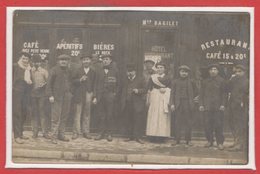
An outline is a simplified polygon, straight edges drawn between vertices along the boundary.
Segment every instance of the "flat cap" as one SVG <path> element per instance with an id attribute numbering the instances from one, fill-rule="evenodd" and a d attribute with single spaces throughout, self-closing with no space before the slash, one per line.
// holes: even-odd
<path id="1" fill-rule="evenodd" d="M 190 71 L 190 68 L 186 65 L 183 65 L 179 66 L 178 70 L 180 71 L 181 70 Z"/>
<path id="2" fill-rule="evenodd" d="M 68 60 L 72 58 L 68 55 L 64 54 L 63 54 L 58 56 L 58 60 Z"/>
<path id="3" fill-rule="evenodd" d="M 36 63 L 37 62 L 42 62 L 43 60 L 39 54 L 33 54 L 32 59 L 32 61 Z"/>
<path id="4" fill-rule="evenodd" d="M 246 70 L 245 66 L 238 64 L 240 65 L 236 65 L 235 68 L 238 69 L 245 71 Z"/>
<path id="5" fill-rule="evenodd" d="M 150 59 L 146 59 L 145 61 L 144 59 L 144 63 L 148 63 L 149 62 L 155 64 L 155 62 L 154 61 Z"/>
<path id="6" fill-rule="evenodd" d="M 79 57 L 81 58 L 79 59 L 88 58 L 92 59 L 93 58 L 92 55 L 87 54 L 83 54 Z"/>
<path id="7" fill-rule="evenodd" d="M 219 64 L 211 64 L 208 66 L 208 70 L 209 70 L 214 67 L 218 69 L 219 71 Z"/>

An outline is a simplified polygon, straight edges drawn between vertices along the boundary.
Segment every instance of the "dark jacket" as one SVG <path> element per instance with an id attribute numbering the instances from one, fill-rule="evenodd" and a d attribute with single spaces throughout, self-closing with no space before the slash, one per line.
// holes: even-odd
<path id="1" fill-rule="evenodd" d="M 96 78 L 94 88 L 94 97 L 98 98 L 97 99 L 97 101 L 100 101 L 104 93 L 113 93 L 114 95 L 118 95 L 120 87 L 119 86 L 120 82 L 119 75 L 118 71 L 111 66 L 110 65 L 108 73 L 106 75 L 104 69 L 102 68 L 96 71 Z"/>
<path id="2" fill-rule="evenodd" d="M 214 78 L 208 78 L 202 81 L 199 98 L 199 102 L 200 106 L 204 106 L 204 109 L 207 110 L 219 110 L 219 109 L 221 105 L 225 106 L 226 101 L 227 97 L 225 82 L 225 81 L 222 77 L 218 76 Z"/>
<path id="3" fill-rule="evenodd" d="M 13 88 L 14 90 L 23 92 L 28 90 L 28 88 L 31 88 L 31 85 L 27 84 L 24 79 L 25 70 L 20 67 L 16 62 L 13 66 Z"/>
<path id="4" fill-rule="evenodd" d="M 125 108 L 126 104 L 127 101 L 131 101 L 136 112 L 140 112 L 144 109 L 145 105 L 145 101 L 143 96 L 145 95 L 147 90 L 146 90 L 144 77 L 142 76 L 136 76 L 132 81 L 128 79 L 127 75 L 126 77 L 123 78 L 122 83 L 123 87 L 122 85 L 121 103 L 120 101 L 122 112 Z M 138 89 L 138 93 L 136 95 L 134 92 L 130 92 L 134 89 Z"/>
<path id="5" fill-rule="evenodd" d="M 189 101 L 190 108 L 193 109 L 194 107 L 194 102 L 193 100 L 195 96 L 196 96 L 198 92 L 197 87 L 195 83 L 192 79 L 188 78 L 184 79 L 178 78 L 180 79 L 177 79 L 172 82 L 171 91 L 171 104 L 173 104 L 177 110 L 178 106 L 179 107 L 181 100 L 180 92 L 182 89 L 181 83 L 184 82 L 185 86 L 186 86 L 187 98 Z"/>
<path id="6" fill-rule="evenodd" d="M 242 103 L 248 104 L 249 86 L 249 81 L 248 79 L 245 75 L 241 77 L 235 77 L 230 80 L 229 81 L 227 87 L 227 88 L 231 95 L 230 96 L 229 102 L 232 104 L 238 104 L 240 105 Z"/>
<path id="7" fill-rule="evenodd" d="M 83 67 L 80 67 L 75 73 L 73 77 L 72 76 L 73 88 L 73 100 L 77 103 L 83 102 L 86 97 L 86 92 L 90 92 L 89 93 L 94 91 L 94 86 L 96 73 L 95 72 L 92 68 L 89 68 L 89 72 L 86 74 Z M 88 78 L 84 81 L 80 82 L 81 77 L 83 76 L 86 75 L 87 77 Z"/>
<path id="8" fill-rule="evenodd" d="M 47 81 L 46 90 L 46 95 L 49 97 L 54 96 L 54 99 L 60 101 L 63 99 L 65 93 L 71 93 L 71 73 L 70 69 L 67 68 L 63 69 L 59 66 L 57 65 L 50 70 L 49 77 Z"/>

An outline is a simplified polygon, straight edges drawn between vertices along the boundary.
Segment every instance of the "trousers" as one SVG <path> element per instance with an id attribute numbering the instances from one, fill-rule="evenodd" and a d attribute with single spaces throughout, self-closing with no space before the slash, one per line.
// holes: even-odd
<path id="1" fill-rule="evenodd" d="M 80 134 L 81 130 L 83 134 L 86 134 L 90 132 L 90 126 L 91 110 L 91 106 L 93 94 L 92 92 L 86 92 L 86 96 L 85 101 L 81 102 L 76 104 L 76 108 L 74 120 L 73 127 L 73 133 L 76 134 Z"/>
<path id="2" fill-rule="evenodd" d="M 218 111 L 220 110 L 215 111 L 209 110 L 210 111 L 205 111 L 204 115 L 205 131 L 205 135 L 208 142 L 213 143 L 214 141 L 214 132 L 215 134 L 217 144 L 223 144 L 224 142 L 223 127 L 223 123 L 224 115 L 223 111 Z"/>
<path id="3" fill-rule="evenodd" d="M 59 101 L 57 100 L 53 101 L 55 102 L 51 104 L 51 130 L 50 134 L 52 138 L 57 138 L 57 135 L 62 136 L 64 136 L 65 132 L 65 128 L 68 116 L 69 116 L 70 110 L 71 97 L 72 97 L 71 93 L 68 92 L 64 94 L 63 99 Z"/>

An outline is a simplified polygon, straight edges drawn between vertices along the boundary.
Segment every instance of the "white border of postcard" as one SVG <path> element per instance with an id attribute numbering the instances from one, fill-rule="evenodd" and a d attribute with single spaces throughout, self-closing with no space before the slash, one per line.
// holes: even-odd
<path id="1" fill-rule="evenodd" d="M 251 169 L 256 170 L 255 163 L 255 128 L 254 115 L 255 117 L 254 109 L 255 105 L 254 100 L 254 7 L 7 7 L 6 40 L 7 51 L 6 64 L 6 106 L 6 168 L 70 168 L 68 169 L 77 168 L 83 168 L 96 169 L 100 168 L 113 169 Z M 30 164 L 12 163 L 12 99 L 11 95 L 12 83 L 12 66 L 13 24 L 13 14 L 15 10 L 71 10 L 75 11 L 79 10 L 104 11 L 110 10 L 119 11 L 160 11 L 203 12 L 246 12 L 250 14 L 250 83 L 250 91 L 249 130 L 249 161 L 247 165 L 159 165 L 127 164 L 118 165 L 98 164 Z"/>

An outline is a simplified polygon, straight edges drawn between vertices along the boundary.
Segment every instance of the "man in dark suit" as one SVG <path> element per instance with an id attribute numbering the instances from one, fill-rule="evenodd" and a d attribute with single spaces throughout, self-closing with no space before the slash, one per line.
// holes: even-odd
<path id="1" fill-rule="evenodd" d="M 90 134 L 89 136 L 90 128 L 91 106 L 93 98 L 94 85 L 95 81 L 95 71 L 90 67 L 91 63 L 91 58 L 93 57 L 86 55 L 81 56 L 82 66 L 76 72 L 72 80 L 74 88 L 73 89 L 73 101 L 75 102 L 76 106 L 73 128 L 73 134 L 72 139 L 77 139 L 81 131 L 82 131 L 84 137 L 88 139 L 92 139 L 91 138 Z"/>
<path id="2" fill-rule="evenodd" d="M 235 73 L 231 78 L 228 83 L 228 91 L 230 92 L 229 105 L 229 118 L 231 130 L 233 134 L 235 141 L 232 147 L 231 147 L 230 151 L 246 151 L 247 149 L 248 133 L 248 110 L 249 102 L 248 98 L 249 92 L 249 82 L 248 78 L 245 73 L 246 69 L 243 65 L 236 65 L 235 68 Z"/>
<path id="3" fill-rule="evenodd" d="M 30 95 L 32 84 L 32 82 L 30 74 L 31 69 L 30 65 L 30 61 L 31 55 L 27 53 L 21 53 L 18 62 L 14 64 L 13 69 L 13 88 L 12 92 L 13 102 L 12 107 L 13 105 L 13 126 L 14 138 L 15 142 L 19 144 L 23 144 L 25 140 L 29 138 L 23 135 L 23 128 L 25 121 L 27 115 L 28 115 L 29 111 L 28 107 L 30 104 Z"/>
<path id="4" fill-rule="evenodd" d="M 145 101 L 143 96 L 146 92 L 144 77 L 142 76 L 137 76 L 136 74 L 136 70 L 134 64 L 128 64 L 127 67 L 127 75 L 122 83 L 123 85 L 122 89 L 121 104 L 121 108 L 123 112 L 127 122 L 127 128 L 129 132 L 129 137 L 126 141 L 135 141 L 141 144 L 143 144 L 143 143 L 142 139 L 141 141 L 143 124 L 144 115 Z"/>
<path id="5" fill-rule="evenodd" d="M 68 66 L 69 64 L 70 56 L 64 54 L 59 56 L 58 57 L 58 64 L 54 67 L 51 69 L 46 88 L 46 93 L 49 98 L 49 102 L 51 103 L 51 130 L 50 135 L 52 144 L 57 144 L 57 138 L 62 141 L 69 141 L 69 140 L 65 135 L 65 129 L 66 123 L 70 110 L 70 104 L 72 96 L 71 91 L 71 72 Z"/>
<path id="6" fill-rule="evenodd" d="M 173 127 L 174 133 L 175 131 L 175 136 L 176 144 L 172 145 L 176 145 L 180 144 L 182 130 L 186 131 L 185 132 L 185 137 L 186 145 L 191 146 L 191 141 L 192 123 L 193 117 L 192 119 L 192 114 L 194 107 L 194 98 L 197 94 L 197 90 L 195 82 L 189 77 L 190 69 L 187 65 L 183 65 L 179 67 L 179 78 L 173 81 L 171 89 L 171 108 L 173 112 L 174 110 L 175 116 L 175 121 Z"/>
<path id="7" fill-rule="evenodd" d="M 215 131 L 216 140 L 218 147 L 219 151 L 224 149 L 223 142 L 224 144 L 223 125 L 224 114 L 226 98 L 227 97 L 225 89 L 226 89 L 224 79 L 218 75 L 219 71 L 219 66 L 215 64 L 209 66 L 208 70 L 209 74 L 209 78 L 206 79 L 202 81 L 200 92 L 199 101 L 200 106 L 199 109 L 202 112 L 204 112 L 205 130 L 206 137 L 208 142 L 205 146 L 205 147 L 209 147 L 213 146 L 214 138 L 213 136 Z"/>
<path id="8" fill-rule="evenodd" d="M 103 68 L 99 70 L 96 72 L 96 76 L 94 92 L 94 96 L 93 103 L 97 104 L 97 108 L 100 116 L 101 117 L 99 125 L 100 129 L 100 133 L 95 139 L 95 140 L 99 140 L 103 139 L 106 134 L 108 136 L 106 137 L 109 142 L 113 140 L 112 136 L 112 132 L 114 125 L 114 110 L 116 99 L 117 94 L 118 96 L 119 90 L 119 75 L 117 69 L 112 66 L 112 57 L 109 55 L 107 55 L 103 57 Z"/>

